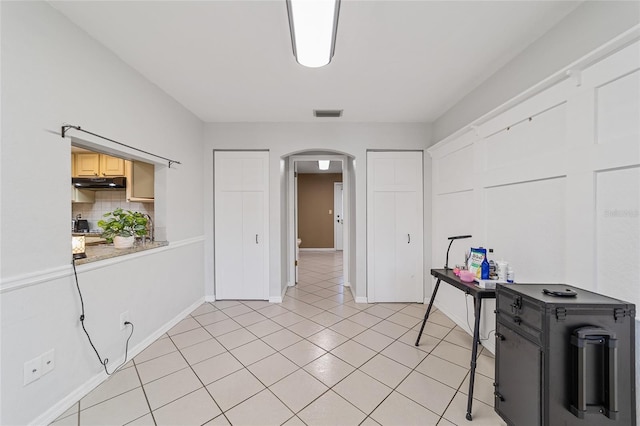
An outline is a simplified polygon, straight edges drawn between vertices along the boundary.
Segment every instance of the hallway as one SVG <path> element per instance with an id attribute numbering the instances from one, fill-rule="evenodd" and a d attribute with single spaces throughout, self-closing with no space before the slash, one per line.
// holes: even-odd
<path id="1" fill-rule="evenodd" d="M 288 289 L 282 304 L 271 304 L 265 301 L 218 301 L 202 305 L 137 356 L 121 370 L 64 413 L 53 425 L 204 425 L 404 425 L 504 425 L 493 411 L 493 356 L 481 346 L 476 377 L 472 424 L 465 420 L 471 337 L 440 312 L 432 313 L 418 349 L 414 345 L 425 309 L 423 304 L 355 304 L 348 288 L 342 286 L 342 253 L 302 251 L 300 257 L 299 284 Z"/>

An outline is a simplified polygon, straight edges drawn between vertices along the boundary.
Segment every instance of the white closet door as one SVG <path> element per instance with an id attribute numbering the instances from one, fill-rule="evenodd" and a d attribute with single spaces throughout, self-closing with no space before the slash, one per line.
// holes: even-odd
<path id="1" fill-rule="evenodd" d="M 397 230 L 395 202 L 395 193 L 389 192 L 374 191 L 372 195 L 374 199 L 373 210 L 368 212 L 372 230 L 369 236 L 370 242 L 368 259 L 369 269 L 369 280 L 368 302 L 388 301 L 389 296 L 397 292 L 396 267 L 396 250 L 399 234 Z"/>
<path id="2" fill-rule="evenodd" d="M 242 212 L 242 192 L 231 192 L 221 191 L 216 194 L 215 225 L 215 264 L 216 298 L 221 299 L 240 298 L 240 290 L 243 280 L 242 275 L 244 267 L 244 251 L 242 238 L 243 216 L 237 212 Z"/>
<path id="3" fill-rule="evenodd" d="M 423 223 L 422 212 L 422 195 L 415 192 L 396 192 L 396 220 L 398 225 L 397 234 L 395 278 L 399 288 L 394 293 L 386 295 L 386 299 L 390 301 L 422 301 L 423 284 L 422 275 L 423 237 L 421 224 Z"/>
<path id="4" fill-rule="evenodd" d="M 370 152 L 368 156 L 367 176 L 368 198 L 367 208 L 368 226 L 368 302 L 423 302 L 423 225 L 422 152 Z"/>
<path id="5" fill-rule="evenodd" d="M 257 192 L 243 192 L 243 248 L 244 248 L 242 269 L 243 275 L 242 299 L 263 299 L 268 298 L 264 296 L 266 279 L 264 266 L 266 258 L 265 253 L 266 250 L 264 228 L 265 228 L 264 211 L 265 204 L 264 193 L 255 191 Z"/>
<path id="6" fill-rule="evenodd" d="M 268 299 L 268 152 L 215 152 L 215 275 L 216 299 Z"/>

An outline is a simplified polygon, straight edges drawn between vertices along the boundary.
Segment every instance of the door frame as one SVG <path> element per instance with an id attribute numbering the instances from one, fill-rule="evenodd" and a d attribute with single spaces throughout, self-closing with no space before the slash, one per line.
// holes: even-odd
<path id="1" fill-rule="evenodd" d="M 333 225 L 334 229 L 334 250 L 339 251 L 343 250 L 344 244 L 344 182 L 334 182 L 334 211 L 333 209 L 334 217 Z M 336 202 L 337 196 L 338 186 L 340 186 L 342 194 L 341 201 L 341 217 L 337 218 Z M 339 234 L 336 223 L 337 223 L 339 219 L 342 226 L 342 235 L 341 242 L 342 248 L 338 248 L 338 244 L 337 243 Z"/>
<path id="2" fill-rule="evenodd" d="M 349 204 L 351 195 L 349 190 L 350 184 L 352 178 L 347 167 L 348 156 L 339 154 L 297 154 L 288 156 L 287 197 L 288 202 L 287 217 L 288 237 L 287 246 L 288 280 L 287 285 L 290 287 L 296 285 L 297 275 L 296 261 L 297 245 L 297 198 L 295 180 L 295 163 L 298 161 L 314 161 L 323 160 L 340 161 L 342 165 L 343 201 L 343 217 L 350 218 Z M 343 234 L 348 237 L 343 239 L 343 265 L 344 287 L 350 287 L 350 269 L 349 258 L 350 248 L 349 239 L 351 223 L 348 219 L 343 226 Z"/>

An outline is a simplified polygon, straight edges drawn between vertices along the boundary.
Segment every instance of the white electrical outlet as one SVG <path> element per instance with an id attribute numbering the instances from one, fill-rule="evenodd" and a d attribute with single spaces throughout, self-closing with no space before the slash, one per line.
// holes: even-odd
<path id="1" fill-rule="evenodd" d="M 42 362 L 42 364 L 41 375 L 44 375 L 50 372 L 54 369 L 55 365 L 55 351 L 56 350 L 52 349 L 51 350 L 47 352 L 41 356 Z"/>
<path id="2" fill-rule="evenodd" d="M 125 321 L 126 322 L 130 322 L 129 311 L 126 311 L 120 314 L 120 329 L 122 330 L 126 329 Z"/>
<path id="3" fill-rule="evenodd" d="M 38 357 L 24 363 L 24 384 L 25 386 L 30 383 L 40 378 L 42 374 L 41 370 L 42 370 L 42 357 Z"/>

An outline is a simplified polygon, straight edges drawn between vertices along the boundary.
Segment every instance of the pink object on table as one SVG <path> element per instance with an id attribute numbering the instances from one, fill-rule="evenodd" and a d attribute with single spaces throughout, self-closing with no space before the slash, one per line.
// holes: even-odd
<path id="1" fill-rule="evenodd" d="M 476 277 L 475 274 L 467 270 L 461 270 L 459 274 L 459 278 L 464 282 L 473 282 Z"/>

